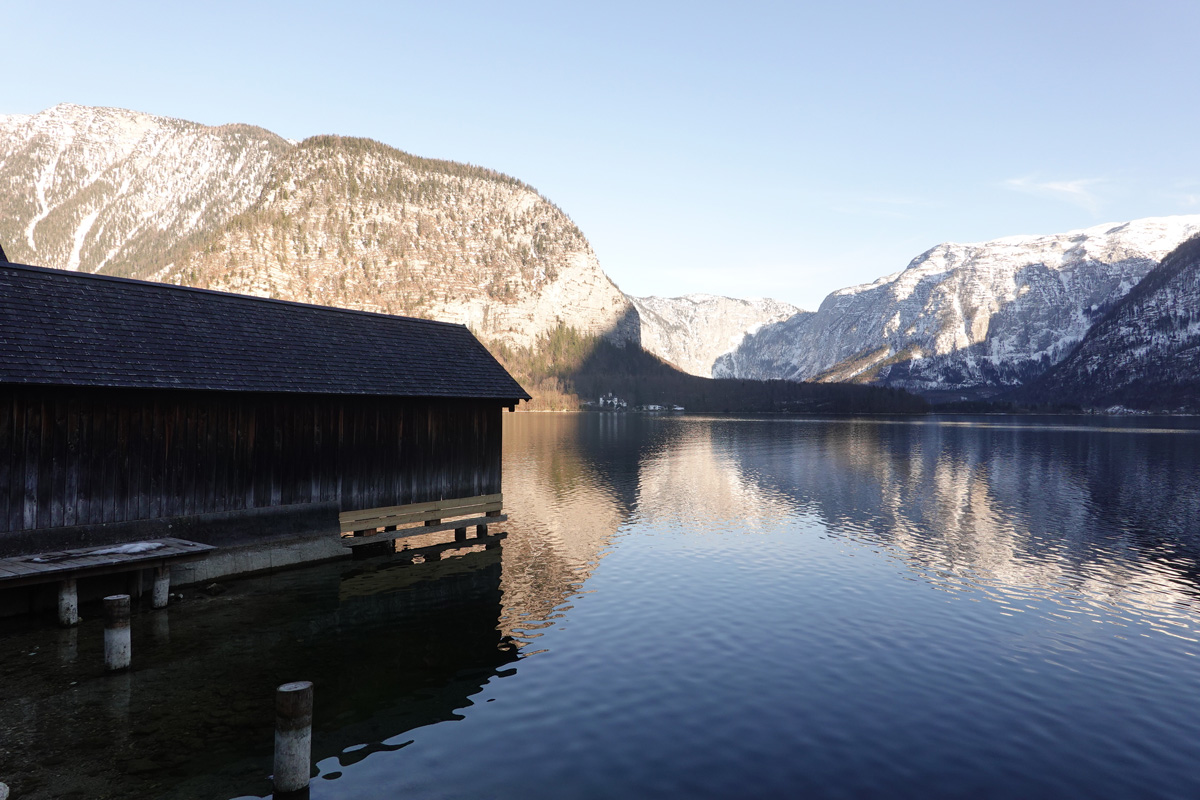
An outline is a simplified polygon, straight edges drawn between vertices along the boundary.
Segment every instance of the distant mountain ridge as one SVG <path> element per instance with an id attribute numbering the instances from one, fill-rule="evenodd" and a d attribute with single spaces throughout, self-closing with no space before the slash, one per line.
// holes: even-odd
<path id="1" fill-rule="evenodd" d="M 1200 231 L 1200 215 L 1145 219 L 1044 236 L 1016 236 L 975 244 L 943 243 L 920 255 L 904 270 L 871 283 L 833 292 L 814 313 L 800 313 L 780 323 L 766 325 L 731 353 L 717 359 L 713 375 L 727 377 L 864 382 L 928 393 L 961 393 L 967 396 L 994 396 L 1031 381 L 1068 356 L 1105 312 L 1135 287 L 1174 247 Z"/>
<path id="2" fill-rule="evenodd" d="M 414 156 L 375 141 L 329 135 L 293 142 L 251 125 L 210 126 L 119 109 L 61 105 L 37 114 L 0 116 L 0 241 L 13 261 L 464 323 L 498 351 L 554 377 L 550 391 L 569 398 L 570 388 L 538 353 L 542 348 L 579 349 L 598 336 L 622 347 L 631 342 L 690 375 L 722 378 L 867 383 L 940 397 L 1000 398 L 1036 385 L 1043 403 L 1058 395 L 1117 405 L 1138 399 L 1124 371 L 1172 396 L 1200 392 L 1188 383 L 1198 295 L 1191 288 L 1192 267 L 1159 268 L 1167 254 L 1200 231 L 1200 215 L 1142 219 L 1051 235 L 1010 237 L 973 244 L 943 243 L 924 252 L 899 273 L 830 294 L 814 313 L 772 300 L 738 300 L 707 295 L 628 297 L 606 275 L 582 231 L 558 208 L 521 180 L 481 167 Z M 1183 382 L 1167 380 L 1176 368 Z"/>
<path id="3" fill-rule="evenodd" d="M 714 358 L 737 344 L 745 332 L 787 315 L 789 307 L 772 301 L 628 299 L 604 273 L 585 236 L 563 212 L 520 180 L 481 167 L 417 157 L 371 140 L 322 135 L 293 143 L 261 128 L 239 124 L 214 127 L 127 110 L 62 104 L 35 115 L 0 115 L 0 237 L 14 261 L 464 323 L 486 340 L 530 350 L 560 325 L 620 343 L 636 342 L 684 370 L 707 376 Z M 671 334 L 680 325 L 688 328 L 688 341 L 679 343 Z"/>
<path id="4" fill-rule="evenodd" d="M 800 312 L 795 306 L 770 299 L 754 299 L 742 300 L 704 294 L 693 294 L 680 297 L 629 297 L 639 315 L 642 347 L 692 375 L 712 377 L 715 360 L 738 347 L 747 335 L 755 333 L 764 325 L 785 320 Z"/>
<path id="5" fill-rule="evenodd" d="M 521 181 L 483 168 L 416 157 L 370 140 L 320 135 L 295 144 L 261 129 L 243 125 L 209 126 L 118 109 L 60 105 L 36 115 L 0 117 L 0 231 L 13 260 L 317 303 L 436 318 L 467 324 L 482 336 L 526 347 L 561 322 L 583 331 L 626 339 L 638 335 L 631 305 L 603 272 L 583 234 L 562 212 Z"/>

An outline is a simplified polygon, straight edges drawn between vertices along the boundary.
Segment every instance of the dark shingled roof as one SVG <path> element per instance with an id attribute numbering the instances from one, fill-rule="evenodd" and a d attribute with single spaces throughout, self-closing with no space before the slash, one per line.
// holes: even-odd
<path id="1" fill-rule="evenodd" d="M 530 397 L 463 325 L 325 307 L 15 264 L 0 264 L 0 384 L 18 384 L 489 399 L 511 402 Z"/>

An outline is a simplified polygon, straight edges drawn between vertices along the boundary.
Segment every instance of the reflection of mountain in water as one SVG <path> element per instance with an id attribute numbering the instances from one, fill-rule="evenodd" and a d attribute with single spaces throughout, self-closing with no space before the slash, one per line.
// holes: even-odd
<path id="1" fill-rule="evenodd" d="M 499 632 L 501 551 L 482 550 L 442 561 L 398 567 L 383 561 L 329 564 L 234 584 L 226 595 L 134 617 L 134 673 L 115 677 L 99 675 L 101 636 L 98 619 L 61 636 L 74 636 L 75 645 L 55 668 L 31 672 L 29 663 L 0 662 L 0 682 L 5 688 L 5 724 L 0 727 L 0 753 L 5 764 L 30 770 L 26 775 L 8 769 L 5 778 L 14 785 L 41 787 L 21 797 L 60 797 L 81 786 L 91 798 L 98 787 L 108 786 L 112 797 L 182 798 L 269 794 L 275 687 L 288 680 L 313 680 L 315 693 L 313 761 L 335 757 L 345 766 L 377 751 L 404 747 L 406 731 L 452 718 L 517 655 Z M 9 714 L 23 707 L 29 715 Z"/>
<path id="2" fill-rule="evenodd" d="M 683 521 L 698 527 L 757 528 L 765 521 L 785 518 L 790 504 L 765 492 L 742 474 L 724 429 L 733 423 L 691 418 L 615 414 L 555 414 L 505 415 L 505 506 L 510 516 L 505 552 L 503 628 L 518 638 L 530 639 L 568 607 L 563 605 L 580 590 L 622 527 L 631 521 Z"/>
<path id="3" fill-rule="evenodd" d="M 897 423 L 846 421 L 772 426 L 769 434 L 744 428 L 734 434 L 749 441 L 734 446 L 742 470 L 807 512 L 816 514 L 834 532 L 898 547 L 909 564 L 934 580 L 954 583 L 1029 586 L 1080 591 L 1092 598 L 1162 606 L 1200 596 L 1200 542 L 1191 523 L 1200 517 L 1200 474 L 1194 430 L 1154 432 L 1056 425 Z"/>
<path id="4" fill-rule="evenodd" d="M 753 532 L 786 518 L 792 511 L 790 504 L 775 493 L 766 491 L 742 472 L 737 456 L 730 444 L 729 429 L 742 423 L 716 421 L 705 419 L 682 419 L 670 426 L 670 433 L 661 449 L 644 457 L 639 471 L 637 513 L 640 520 L 672 522 L 700 529 L 712 528 Z"/>

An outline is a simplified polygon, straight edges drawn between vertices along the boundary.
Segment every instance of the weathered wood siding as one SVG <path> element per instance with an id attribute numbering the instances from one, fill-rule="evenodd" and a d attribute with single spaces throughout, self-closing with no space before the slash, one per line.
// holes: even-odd
<path id="1" fill-rule="evenodd" d="M 501 492 L 501 409 L 494 401 L 404 400 L 374 397 L 123 390 L 47 389 L 0 386 L 0 532 L 153 519 L 310 503 L 336 503 L 342 511 Z"/>

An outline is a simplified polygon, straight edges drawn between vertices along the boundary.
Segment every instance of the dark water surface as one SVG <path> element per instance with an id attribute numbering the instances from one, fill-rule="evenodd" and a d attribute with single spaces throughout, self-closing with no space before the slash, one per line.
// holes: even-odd
<path id="1" fill-rule="evenodd" d="M 509 536 L 503 548 L 407 567 L 384 558 L 331 564 L 229 583 L 227 593 L 209 599 L 193 591 L 166 612 L 140 611 L 134 619 L 134 671 L 121 677 L 103 676 L 100 620 L 61 632 L 38 620 L 6 621 L 0 629 L 0 776 L 19 798 L 227 798 L 270 795 L 273 686 L 304 678 L 316 684 L 313 798 L 1154 797 L 1200 797 L 1200 434 L 1191 420 L 1064 418 L 920 418 L 896 421 L 594 415 L 506 415 L 504 484 Z"/>

